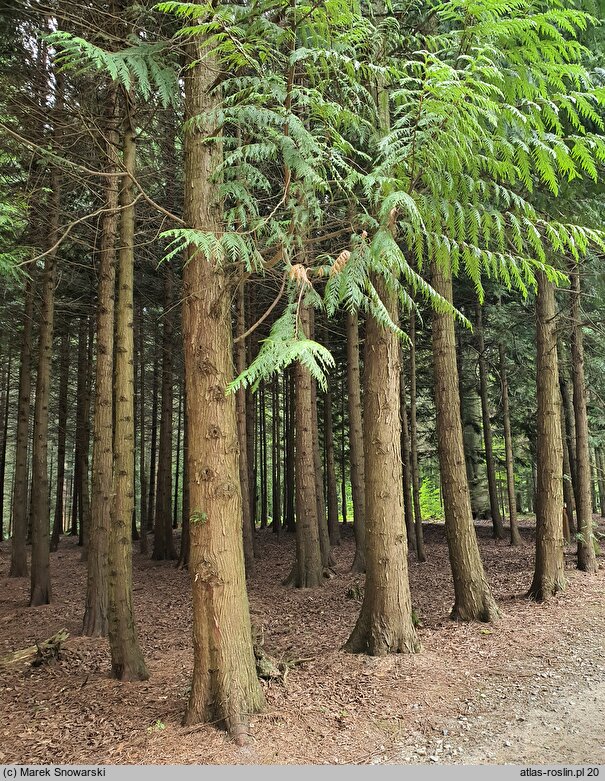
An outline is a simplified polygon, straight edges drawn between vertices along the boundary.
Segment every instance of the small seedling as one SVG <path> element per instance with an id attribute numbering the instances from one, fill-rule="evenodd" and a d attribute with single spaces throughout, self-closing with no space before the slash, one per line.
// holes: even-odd
<path id="1" fill-rule="evenodd" d="M 148 732 L 160 731 L 165 730 L 166 726 L 165 723 L 158 719 L 153 723 L 155 724 L 150 725 L 147 729 Z"/>
<path id="2" fill-rule="evenodd" d="M 191 514 L 190 519 L 190 524 L 205 524 L 208 518 L 207 513 L 203 511 L 196 511 Z"/>

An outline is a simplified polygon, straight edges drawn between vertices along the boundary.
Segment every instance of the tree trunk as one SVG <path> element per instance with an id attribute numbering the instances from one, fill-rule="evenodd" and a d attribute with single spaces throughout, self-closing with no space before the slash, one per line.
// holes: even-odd
<path id="1" fill-rule="evenodd" d="M 365 520 L 365 485 L 364 450 L 362 418 L 360 364 L 359 359 L 359 326 L 357 314 L 347 311 L 345 315 L 347 362 L 347 389 L 349 420 L 350 473 L 356 548 L 352 568 L 353 572 L 362 573 L 366 571 L 365 551 L 366 545 Z"/>
<path id="2" fill-rule="evenodd" d="M 175 461 L 174 483 L 173 502 L 173 506 L 172 529 L 178 529 L 178 497 L 180 486 L 181 454 L 182 420 L 182 406 L 183 402 L 182 393 L 182 387 L 179 380 L 178 395 L 177 426 Z"/>
<path id="3" fill-rule="evenodd" d="M 279 377 L 275 375 L 272 382 L 272 524 L 273 532 L 280 536 L 282 527 L 281 504 L 282 497 L 281 478 L 281 430 L 280 407 L 279 388 L 280 386 Z"/>
<path id="4" fill-rule="evenodd" d="M 134 174 L 136 157 L 135 129 L 132 123 L 132 106 L 130 106 L 124 125 L 123 146 L 123 162 L 126 173 L 122 181 L 120 200 L 121 209 L 116 312 L 115 391 L 114 475 L 108 553 L 109 568 L 108 589 L 108 632 L 111 655 L 112 676 L 124 681 L 146 680 L 149 676 L 137 637 L 132 601 L 132 551 L 131 528 L 134 503 L 134 393 L 133 288 L 135 224 L 135 204 L 133 198 L 133 183 L 130 175 Z"/>
<path id="5" fill-rule="evenodd" d="M 82 476 L 81 491 L 81 521 L 83 533 L 83 549 L 81 557 L 81 561 L 87 561 L 90 537 L 91 515 L 90 455 L 91 427 L 91 419 L 90 412 L 93 386 L 92 381 L 92 373 L 94 349 L 94 322 L 87 314 L 86 321 L 88 330 L 87 371 L 85 386 L 85 392 L 83 416 L 84 420 L 83 445 L 81 457 L 81 472 Z"/>
<path id="6" fill-rule="evenodd" d="M 564 509 L 564 535 L 566 542 L 570 543 L 573 535 L 577 534 L 574 517 L 575 498 L 574 498 L 569 458 L 569 454 L 567 442 L 566 423 L 562 399 L 561 400 L 561 422 L 563 442 L 562 441 L 563 459 L 563 487 Z"/>
<path id="7" fill-rule="evenodd" d="M 477 303 L 476 312 L 477 339 L 482 417 L 482 422 L 489 496 L 494 539 L 504 539 L 504 529 L 498 501 L 495 462 L 493 451 L 493 444 L 489 406 L 488 379 L 488 368 L 484 335 L 483 317 L 482 306 Z"/>
<path id="8" fill-rule="evenodd" d="M 328 502 L 328 513 L 327 517 L 330 545 L 340 545 L 340 534 L 338 512 L 338 499 L 335 460 L 334 445 L 333 419 L 332 412 L 332 395 L 329 387 L 324 396 L 324 427 L 326 462 L 327 492 Z"/>
<path id="9" fill-rule="evenodd" d="M 578 533 L 577 566 L 582 571 L 593 573 L 598 569 L 594 547 L 592 487 L 588 419 L 586 401 L 586 386 L 584 366 L 584 352 L 582 328 L 580 318 L 580 280 L 578 264 L 576 262 L 571 271 L 571 358 L 573 390 L 573 401 L 576 441 L 576 465 L 578 493 L 576 499 L 576 512 Z"/>
<path id="10" fill-rule="evenodd" d="M 146 465 L 146 413 L 145 409 L 146 369 L 143 313 L 143 306 L 139 302 L 135 323 L 137 327 L 136 336 L 138 343 L 139 371 L 139 446 L 140 450 L 139 459 L 140 507 L 140 554 L 147 554 L 148 550 L 148 491 Z"/>
<path id="11" fill-rule="evenodd" d="M 344 373 L 340 382 L 340 408 L 341 416 L 340 439 L 340 475 L 341 509 L 343 528 L 347 525 L 348 520 L 347 505 L 347 496 L 346 449 L 345 444 L 346 440 L 345 421 L 346 376 Z"/>
<path id="12" fill-rule="evenodd" d="M 2 417 L 0 452 L 0 541 L 4 540 L 4 521 L 5 489 L 6 456 L 8 440 L 8 423 L 10 408 L 10 395 L 11 381 L 12 359 L 12 344 L 9 342 L 6 364 L 6 377 L 3 389 L 3 396 L 0 405 Z M 9 534 L 10 532 L 10 522 L 9 524 Z"/>
<path id="13" fill-rule="evenodd" d="M 53 526 L 50 547 L 51 551 L 56 551 L 63 531 L 65 472 L 66 438 L 68 403 L 69 357 L 70 338 L 69 323 L 66 323 L 61 342 L 59 369 L 58 410 L 57 460 L 56 495 Z"/>
<path id="14" fill-rule="evenodd" d="M 473 523 L 469 488 L 466 472 L 462 427 L 460 414 L 454 319 L 451 313 L 434 311 L 433 316 L 433 360 L 438 449 L 444 504 L 446 534 L 454 584 L 455 600 L 451 615 L 452 619 L 466 621 L 491 621 L 497 618 L 498 612 L 485 575 Z M 433 264 L 433 288 L 451 304 L 452 300 L 452 281 L 451 272 Z"/>
<path id="15" fill-rule="evenodd" d="M 225 392 L 233 373 L 230 304 L 231 291 L 228 275 L 213 259 L 205 257 L 192 245 L 184 271 L 183 320 L 188 448 L 188 474 L 191 508 L 190 530 L 191 544 L 190 571 L 192 575 L 194 664 L 191 692 L 184 720 L 188 724 L 206 721 L 225 727 L 239 743 L 245 742 L 249 715 L 263 708 L 264 699 L 256 674 L 246 585 L 242 537 L 242 511 L 235 398 Z M 221 67 L 200 35 L 189 46 L 191 66 L 185 72 L 185 119 L 197 118 L 185 135 L 185 221 L 192 229 L 221 232 L 221 209 L 215 185 L 209 180 L 223 159 L 220 142 L 208 143 L 207 137 L 214 134 L 214 118 L 220 105 L 216 90 L 210 90 Z"/>
<path id="16" fill-rule="evenodd" d="M 186 392 L 183 386 L 183 479 L 181 521 L 182 530 L 181 537 L 181 544 L 177 564 L 177 568 L 182 569 L 187 569 L 189 565 L 190 551 L 190 513 L 189 490 L 188 467 L 188 440 Z"/>
<path id="17" fill-rule="evenodd" d="M 260 493 L 260 506 L 259 510 L 260 524 L 261 529 L 266 528 L 268 522 L 267 499 L 267 445 L 266 422 L 266 398 L 265 400 L 266 384 L 264 379 L 259 386 L 258 401 L 259 427 L 258 431 L 259 453 Z"/>
<path id="18" fill-rule="evenodd" d="M 412 487 L 417 555 L 418 562 L 426 562 L 426 556 L 424 544 L 421 507 L 420 502 L 420 479 L 418 459 L 417 405 L 416 353 L 416 315 L 413 309 L 410 314 L 409 336 L 410 340 L 410 366 L 409 370 L 410 378 L 410 452 Z"/>
<path id="19" fill-rule="evenodd" d="M 255 553 L 254 546 L 254 533 L 250 492 L 247 434 L 246 418 L 247 412 L 246 391 L 243 387 L 236 392 L 236 407 L 239 453 L 239 473 L 242 497 L 242 536 L 243 540 L 246 574 L 249 578 L 253 573 Z M 244 285 L 242 284 L 238 287 L 237 302 L 237 336 L 241 337 L 245 332 L 245 306 Z M 246 344 L 243 338 L 238 338 L 235 348 L 236 375 L 242 374 L 246 367 Z"/>
<path id="20" fill-rule="evenodd" d="M 562 453 L 561 421 L 558 388 L 558 365 L 556 343 L 556 311 L 554 285 L 548 280 L 544 272 L 539 271 L 537 275 L 538 289 L 536 301 L 537 346 L 536 374 L 537 378 L 537 482 L 535 503 L 536 507 L 536 553 L 534 577 L 528 596 L 539 601 L 546 600 L 565 587 L 564 571 L 562 513 L 563 502 L 562 485 L 563 458 Z"/>
<path id="21" fill-rule="evenodd" d="M 27 503 L 28 485 L 28 454 L 31 382 L 31 368 L 33 317 L 33 307 L 35 292 L 35 279 L 33 275 L 26 281 L 22 338 L 20 356 L 17 419 L 14 478 L 12 506 L 12 536 L 10 577 L 24 577 L 28 575 L 27 564 L 26 545 L 28 521 Z"/>
<path id="22" fill-rule="evenodd" d="M 147 514 L 148 530 L 155 529 L 156 497 L 156 482 L 158 411 L 159 389 L 159 371 L 158 348 L 159 335 L 157 321 L 154 328 L 153 355 L 152 395 L 151 428 L 150 455 L 149 478 L 149 492 L 147 506 Z"/>
<path id="23" fill-rule="evenodd" d="M 92 483 L 87 572 L 87 586 L 82 633 L 87 636 L 106 636 L 108 629 L 108 540 L 110 524 L 110 513 L 113 491 L 113 406 L 115 247 L 119 219 L 118 210 L 119 181 L 116 176 L 105 179 L 105 212 L 102 219 L 98 268 L 98 283 L 96 325 L 95 391 L 93 411 L 92 448 Z M 117 88 L 112 84 L 108 91 L 105 111 L 106 169 L 109 173 L 117 171 L 119 166 L 118 151 L 119 135 L 117 125 Z"/>
<path id="24" fill-rule="evenodd" d="M 161 410 L 157 478 L 156 503 L 154 519 L 154 544 L 152 556 L 153 560 L 172 560 L 176 558 L 172 529 L 172 509 L 171 505 L 172 489 L 173 379 L 173 318 L 171 313 L 173 294 L 173 278 L 171 269 L 167 267 L 164 271 L 164 306 L 162 352 Z"/>
<path id="25" fill-rule="evenodd" d="M 313 441 L 313 465 L 315 480 L 315 493 L 317 508 L 317 517 L 322 563 L 325 570 L 335 564 L 331 552 L 330 540 L 326 514 L 324 486 L 324 475 L 319 438 L 318 419 L 318 403 L 316 382 L 312 379 L 312 401 L 310 410 Z M 312 309 L 310 313 L 311 323 L 311 334 L 313 339 L 313 329 L 314 313 Z"/>
<path id="26" fill-rule="evenodd" d="M 32 460 L 32 496 L 31 500 L 32 534 L 32 550 L 30 607 L 49 604 L 51 600 L 50 558 L 48 447 L 49 406 L 54 319 L 54 298 L 56 279 L 56 250 L 51 250 L 45 257 L 38 355 L 38 368 L 35 397 Z M 52 169 L 51 177 L 50 224 L 48 236 L 49 247 L 54 247 L 58 234 L 60 199 L 60 183 L 58 170 Z"/>
<path id="27" fill-rule="evenodd" d="M 284 372 L 284 393 L 286 409 L 286 432 L 285 465 L 286 505 L 285 513 L 287 531 L 294 534 L 296 530 L 295 511 L 295 498 L 296 494 L 295 483 L 295 461 L 294 436 L 295 380 L 292 366 Z"/>
<path id="28" fill-rule="evenodd" d="M 295 390 L 294 409 L 295 433 L 295 451 L 294 458 L 295 480 L 296 524 L 296 561 L 287 582 L 299 588 L 311 588 L 323 585 L 323 574 L 322 553 L 320 544 L 317 493 L 316 487 L 313 426 L 312 420 L 313 403 L 312 379 L 308 370 L 298 361 L 294 366 L 292 378 Z M 299 329 L 308 338 L 310 333 L 310 316 L 308 306 L 303 305 L 300 309 Z"/>
<path id="29" fill-rule="evenodd" d="M 577 495 L 579 490 L 577 474 L 575 416 L 573 407 L 572 394 L 570 388 L 570 384 L 564 373 L 561 360 L 559 367 L 559 381 L 565 421 L 565 431 L 567 439 L 568 460 L 573 492 L 573 506 L 577 513 Z"/>
<path id="30" fill-rule="evenodd" d="M 405 368 L 405 358 L 402 350 L 400 358 L 401 371 L 400 376 L 400 397 L 401 441 L 402 469 L 404 514 L 408 546 L 417 556 L 411 479 L 411 462 L 409 430 L 406 395 Z"/>
<path id="31" fill-rule="evenodd" d="M 77 509 L 75 529 L 79 535 L 79 545 L 83 547 L 88 540 L 88 528 L 85 532 L 85 522 L 88 527 L 87 515 L 89 508 L 85 499 L 88 493 L 85 484 L 88 478 L 88 466 L 86 432 L 86 419 L 89 413 L 89 401 L 87 397 L 88 374 L 89 370 L 87 335 L 88 337 L 87 319 L 83 316 L 79 319 L 78 333 L 77 375 L 76 392 L 76 430 L 75 434 L 76 448 L 76 477 L 76 505 Z M 84 561 L 86 556 L 82 555 Z"/>
<path id="32" fill-rule="evenodd" d="M 383 328 L 371 315 L 367 321 L 365 342 L 363 430 L 366 510 L 366 579 L 363 603 L 356 625 L 344 648 L 350 652 L 380 656 L 390 653 L 418 651 L 419 645 L 413 623 L 407 559 L 407 540 L 405 535 L 401 450 L 400 405 L 400 345 L 396 334 Z M 382 278 L 374 276 L 373 283 L 392 319 L 397 320 L 397 296 L 388 290 Z"/>
<path id="33" fill-rule="evenodd" d="M 518 527 L 515 488 L 513 447 L 509 405 L 509 393 L 504 344 L 499 343 L 499 360 L 501 384 L 502 406 L 505 448 L 505 456 L 508 502 L 510 522 L 510 543 L 514 546 L 521 544 L 521 539 Z"/>
<path id="34" fill-rule="evenodd" d="M 599 447 L 595 449 L 596 465 L 598 478 L 600 514 L 605 519 L 605 459 L 603 449 Z"/>

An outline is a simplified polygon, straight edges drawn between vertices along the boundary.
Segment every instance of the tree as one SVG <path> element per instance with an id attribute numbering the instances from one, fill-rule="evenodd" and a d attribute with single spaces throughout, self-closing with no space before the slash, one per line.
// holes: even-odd
<path id="1" fill-rule="evenodd" d="M 34 279 L 29 278 L 25 286 L 23 326 L 20 355 L 15 456 L 14 484 L 12 502 L 13 532 L 12 539 L 10 577 L 24 577 L 28 574 L 26 549 L 27 527 L 27 468 L 28 434 L 30 410 L 31 370 L 33 316 L 35 289 Z"/>
<path id="2" fill-rule="evenodd" d="M 118 255 L 117 296 L 115 311 L 116 325 L 115 332 L 116 336 L 114 370 L 115 374 L 115 417 L 113 455 L 113 499 L 111 508 L 108 543 L 108 631 L 111 654 L 112 674 L 118 679 L 127 681 L 146 680 L 149 676 L 138 640 L 132 601 L 131 527 L 134 504 L 134 396 L 133 289 L 135 226 L 135 204 L 132 178 L 135 172 L 136 158 L 136 134 L 131 97 L 125 94 L 127 105 L 123 128 L 123 163 L 125 172 L 120 195 L 120 247 Z"/>
<path id="3" fill-rule="evenodd" d="M 558 362 L 556 344 L 556 311 L 554 286 L 544 271 L 537 274 L 538 288 L 536 302 L 536 328 L 537 424 L 538 429 L 537 444 L 536 539 L 536 553 L 534 575 L 528 596 L 538 601 L 546 600 L 564 588 L 565 582 L 564 571 L 562 513 L 563 505 L 562 482 L 563 466 L 561 424 L 558 381 Z"/>
<path id="4" fill-rule="evenodd" d="M 482 308 L 479 303 L 476 308 L 477 339 L 481 405 L 482 411 L 482 421 L 490 505 L 494 537 L 498 539 L 504 539 L 504 530 L 498 500 L 495 464 L 493 449 L 493 441 L 489 408 L 488 383 L 488 369 L 484 333 Z"/>
<path id="5" fill-rule="evenodd" d="M 56 255 L 61 199 L 61 184 L 60 173 L 56 167 L 52 167 L 50 173 L 48 245 L 45 256 L 38 347 L 38 369 L 36 381 L 32 454 L 32 486 L 31 497 L 32 545 L 30 607 L 51 603 L 50 563 L 50 512 L 48 462 L 49 403 L 54 325 L 55 291 L 57 271 L 57 260 Z M 55 88 L 55 122 L 61 115 L 63 104 L 63 80 L 57 74 Z M 55 124 L 55 144 L 60 143 L 60 134 Z"/>
<path id="6" fill-rule="evenodd" d="M 164 274 L 164 306 L 162 353 L 162 400 L 161 409 L 155 516 L 154 521 L 154 544 L 152 558 L 156 560 L 176 559 L 172 531 L 172 510 L 171 506 L 172 488 L 172 440 L 173 392 L 173 319 L 171 310 L 173 305 L 173 278 L 172 271 L 169 267 Z"/>
<path id="7" fill-rule="evenodd" d="M 69 361 L 69 353 L 70 337 L 69 324 L 67 324 L 61 339 L 59 393 L 57 463 L 56 494 L 54 517 L 51 539 L 51 550 L 56 550 L 63 530 L 64 510 L 65 453 L 68 401 Z"/>
<path id="8" fill-rule="evenodd" d="M 113 370 L 114 366 L 115 250 L 119 216 L 118 144 L 119 143 L 117 85 L 109 83 L 104 104 L 104 117 L 106 170 L 109 175 L 105 180 L 104 197 L 106 210 L 101 221 L 96 322 L 95 393 L 93 415 L 91 519 L 87 565 L 87 586 L 82 634 L 90 636 L 106 636 L 108 629 L 108 545 L 113 484 Z"/>
<path id="9" fill-rule="evenodd" d="M 354 561 L 351 567 L 354 572 L 361 573 L 365 572 L 365 478 L 362 415 L 361 392 L 361 382 L 359 358 L 359 326 L 357 314 L 348 311 L 344 314 L 346 319 L 347 361 L 347 394 L 349 414 L 351 488 L 354 514 L 354 529 L 356 545 Z"/>
<path id="10" fill-rule="evenodd" d="M 503 422 L 505 446 L 505 458 L 510 529 L 510 541 L 513 546 L 519 545 L 521 541 L 517 520 L 517 506 L 515 489 L 514 466 L 511 424 L 509 406 L 509 395 L 505 348 L 502 342 L 499 342 L 499 364 L 501 385 Z"/>
<path id="11" fill-rule="evenodd" d="M 224 726 L 241 743 L 245 738 L 248 716 L 263 707 L 263 697 L 256 674 L 246 587 L 241 527 L 242 505 L 238 459 L 235 398 L 225 394 L 232 374 L 232 342 L 228 275 L 212 254 L 203 255 L 193 242 L 188 248 L 184 277 L 183 330 L 185 369 L 188 482 L 189 486 L 191 551 L 189 569 L 192 577 L 194 666 L 191 692 L 184 723 L 211 722 Z M 184 143 L 185 196 L 184 220 L 193 231 L 221 231 L 221 204 L 210 174 L 220 166 L 222 151 L 220 140 L 206 141 L 214 132 L 213 115 L 220 107 L 220 96 L 211 88 L 221 64 L 203 35 L 196 35 L 188 44 L 188 68 L 185 72 L 185 112 L 188 125 Z"/>
<path id="12" fill-rule="evenodd" d="M 378 656 L 395 652 L 417 652 L 419 645 L 413 623 L 407 561 L 407 539 L 405 534 L 400 429 L 400 348 L 397 335 L 370 316 L 367 321 L 364 360 L 364 445 L 366 516 L 366 580 L 362 607 L 354 629 L 345 646 L 345 650 L 356 653 L 363 652 Z M 373 282 L 391 318 L 397 318 L 396 296 L 383 280 L 375 278 Z"/>
<path id="13" fill-rule="evenodd" d="M 580 319 L 580 300 L 581 292 L 579 264 L 574 263 L 570 273 L 572 283 L 571 298 L 571 348 L 573 391 L 573 405 L 575 421 L 576 445 L 576 463 L 578 491 L 576 501 L 576 507 L 578 534 L 577 564 L 579 569 L 593 574 L 598 568 L 595 554 L 593 536 L 593 507 L 591 493 L 592 480 L 590 458 L 588 419 L 586 404 L 586 385 L 584 367 L 584 348 L 582 326 Z"/>
<path id="14" fill-rule="evenodd" d="M 454 584 L 455 600 L 451 615 L 455 620 L 472 621 L 494 621 L 498 616 L 498 611 L 484 572 L 473 523 L 469 490 L 466 473 L 462 428 L 459 410 L 459 396 L 454 323 L 452 312 L 434 311 L 432 322 L 434 385 L 439 460 L 445 511 L 445 525 Z M 450 270 L 434 263 L 432 283 L 435 290 L 448 302 L 452 302 L 452 279 Z"/>
<path id="15" fill-rule="evenodd" d="M 316 475 L 314 452 L 315 447 L 312 417 L 314 413 L 312 383 L 312 378 L 308 369 L 299 361 L 295 366 L 292 377 L 295 389 L 294 408 L 295 430 L 295 450 L 294 459 L 295 481 L 296 531 L 296 559 L 287 583 L 299 588 L 313 588 L 323 584 L 324 564 L 322 558 L 318 510 Z M 309 306 L 303 303 L 300 312 L 300 327 L 303 334 L 309 336 L 310 322 Z"/>

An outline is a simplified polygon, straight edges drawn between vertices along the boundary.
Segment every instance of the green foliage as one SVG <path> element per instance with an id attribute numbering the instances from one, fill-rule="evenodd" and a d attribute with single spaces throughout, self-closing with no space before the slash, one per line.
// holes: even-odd
<path id="1" fill-rule="evenodd" d="M 199 524 L 204 525 L 208 519 L 208 514 L 204 511 L 196 511 L 190 514 L 189 522 L 194 525 Z"/>
<path id="2" fill-rule="evenodd" d="M 420 500 L 421 514 L 424 519 L 431 518 L 439 519 L 443 517 L 443 512 L 441 500 L 440 487 L 426 476 L 421 483 L 419 495 Z"/>
<path id="3" fill-rule="evenodd" d="M 325 371 L 334 366 L 334 359 L 325 347 L 299 334 L 299 301 L 293 301 L 287 307 L 283 315 L 275 322 L 267 339 L 263 341 L 259 354 L 247 369 L 227 387 L 230 393 L 249 386 L 256 390 L 262 379 L 279 372 L 292 363 L 298 361 L 308 370 L 312 378 L 316 380 L 322 389 L 326 389 Z"/>
<path id="4" fill-rule="evenodd" d="M 65 71 L 86 72 L 92 70 L 105 72 L 128 92 L 136 89 L 145 101 L 157 96 L 162 106 L 176 105 L 180 97 L 178 82 L 178 74 L 170 59 L 169 50 L 164 42 L 143 42 L 135 36 L 131 36 L 131 45 L 127 48 L 114 52 L 108 51 L 66 31 L 58 31 L 46 36 L 47 42 L 57 49 L 55 61 L 59 69 Z"/>
<path id="5" fill-rule="evenodd" d="M 482 301 L 485 279 L 527 295 L 535 286 L 535 272 L 542 269 L 557 285 L 565 283 L 563 257 L 582 258 L 591 248 L 605 252 L 605 240 L 598 221 L 584 223 L 577 195 L 597 186 L 605 155 L 603 108 L 605 88 L 586 45 L 597 18 L 553 0 L 447 0 L 434 4 L 411 3 L 376 17 L 362 4 L 338 0 L 317 4 L 292 4 L 268 0 L 252 3 L 185 3 L 169 1 L 156 7 L 182 25 L 173 40 L 148 43 L 137 37 L 122 52 L 110 52 L 61 31 L 50 38 L 65 69 L 97 68 L 130 90 L 135 84 L 146 100 L 156 92 L 164 105 L 179 92 L 171 53 L 185 42 L 198 39 L 202 59 L 210 55 L 221 67 L 214 87 L 220 94 L 220 110 L 188 119 L 184 131 L 203 133 L 207 144 L 221 144 L 222 162 L 212 174 L 225 223 L 217 234 L 185 228 L 167 231 L 167 260 L 194 246 L 197 256 L 235 273 L 262 274 L 269 258 L 278 257 L 284 272 L 302 262 L 313 290 L 323 295 L 326 313 L 333 316 L 340 307 L 363 311 L 404 338 L 376 292 L 374 281 L 381 277 L 406 309 L 422 300 L 469 323 L 435 293 L 426 278 L 433 263 L 468 277 Z M 261 379 L 299 360 L 321 384 L 332 363 L 326 350 L 299 334 L 295 291 L 250 369 L 229 387 L 257 387 Z M 350 250 L 348 261 L 336 269 L 335 258 Z M 327 238 L 334 231 L 341 245 Z"/>

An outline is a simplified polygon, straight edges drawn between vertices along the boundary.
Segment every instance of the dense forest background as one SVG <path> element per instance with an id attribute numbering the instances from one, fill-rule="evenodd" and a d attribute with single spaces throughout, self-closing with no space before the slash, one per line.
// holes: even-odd
<path id="1" fill-rule="evenodd" d="M 501 590 L 482 560 L 498 551 L 509 569 L 524 560 L 532 570 L 522 588 L 533 601 L 544 603 L 562 593 L 573 569 L 598 578 L 605 499 L 604 233 L 605 93 L 603 5 L 592 0 L 447 0 L 443 2 L 251 0 L 245 3 L 34 2 L 3 2 L 0 17 L 0 537 L 8 578 L 29 578 L 30 609 L 53 603 L 53 581 L 64 577 L 56 553 L 79 546 L 85 599 L 72 601 L 83 636 L 108 638 L 112 676 L 123 681 L 144 681 L 150 676 L 133 606 L 132 556 L 170 562 L 191 574 L 194 665 L 183 723 L 218 723 L 243 745 L 250 736 L 250 715 L 266 709 L 262 679 L 283 676 L 305 660 L 276 661 L 250 616 L 247 590 L 268 579 L 278 603 L 287 588 L 320 590 L 346 577 L 346 597 L 359 605 L 357 621 L 345 627 L 344 650 L 374 656 L 419 652 L 420 603 L 430 596 L 430 585 L 410 587 L 410 568 L 442 562 L 454 620 L 497 623 Z M 276 573 L 266 558 L 289 556 L 287 572 Z M 447 562 L 436 553 L 437 540 L 447 547 Z"/>

